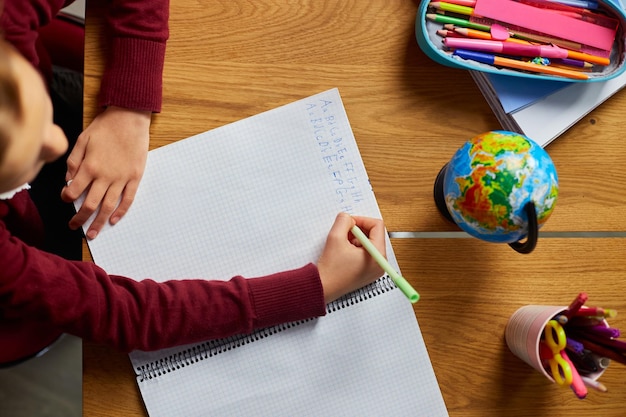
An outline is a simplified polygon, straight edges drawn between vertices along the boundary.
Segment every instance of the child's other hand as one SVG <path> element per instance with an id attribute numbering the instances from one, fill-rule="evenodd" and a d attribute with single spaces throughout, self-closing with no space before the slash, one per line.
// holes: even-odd
<path id="1" fill-rule="evenodd" d="M 339 213 L 328 235 L 325 246 L 317 264 L 324 292 L 324 296 L 327 303 L 368 284 L 383 275 L 383 271 L 375 261 L 352 234 L 351 230 L 354 225 L 358 225 L 382 254 L 386 256 L 385 231 L 383 220 L 368 217 L 354 216 L 344 213 Z"/>
<path id="2" fill-rule="evenodd" d="M 111 106 L 95 118 L 79 137 L 67 161 L 68 169 L 65 181 L 73 180 L 61 192 L 64 201 L 71 202 L 77 199 L 82 193 L 86 192 L 85 201 L 77 213 L 70 221 L 70 228 L 75 229 L 82 226 L 94 212 L 98 212 L 86 235 L 88 239 L 94 239 L 107 221 L 113 225 L 122 218 L 133 202 L 139 183 L 144 172 L 149 145 L 149 131 L 152 113 L 127 109 Z"/>

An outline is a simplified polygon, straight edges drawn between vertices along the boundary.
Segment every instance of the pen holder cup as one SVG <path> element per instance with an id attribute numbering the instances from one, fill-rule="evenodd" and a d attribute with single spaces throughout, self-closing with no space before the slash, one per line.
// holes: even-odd
<path id="1" fill-rule="evenodd" d="M 513 354 L 525 362 L 545 376 L 550 382 L 555 382 L 554 378 L 547 372 L 542 363 L 539 351 L 540 341 L 546 325 L 549 321 L 566 310 L 567 306 L 527 305 L 520 308 L 510 317 L 505 330 L 505 338 L 507 345 Z M 598 379 L 604 372 L 606 368 L 600 369 L 596 372 L 588 375 L 588 377 L 594 380 Z"/>
<path id="2" fill-rule="evenodd" d="M 584 76 L 574 73 L 566 75 L 567 70 L 561 73 L 529 68 L 493 62 L 486 63 L 454 53 L 444 45 L 442 36 L 438 32 L 450 25 L 466 28 L 474 27 L 459 22 L 490 20 L 477 29 L 489 35 L 486 39 L 504 41 L 508 38 L 518 38 L 512 41 L 526 40 L 534 44 L 555 45 L 554 40 L 529 38 L 529 32 L 522 36 L 524 29 L 515 25 L 512 21 L 506 22 L 496 19 L 487 19 L 476 16 L 459 16 L 454 23 L 449 23 L 450 18 L 454 20 L 457 13 L 433 10 L 429 1 L 422 1 L 417 12 L 415 26 L 415 36 L 420 49 L 432 60 L 443 65 L 456 68 L 517 77 L 568 82 L 582 82 L 605 81 L 618 76 L 626 70 L 625 36 L 626 20 L 626 11 L 614 0 L 598 0 L 598 9 L 592 12 L 598 12 L 615 22 L 617 27 L 610 52 L 594 52 L 594 47 L 581 47 L 582 41 L 572 42 L 578 45 L 577 47 L 568 44 L 556 46 L 572 49 L 577 54 L 567 54 L 581 63 L 593 59 L 592 68 L 586 71 Z M 507 9 L 525 2 L 508 0 L 485 0 L 485 4 L 495 2 L 502 11 L 503 2 L 506 19 L 512 16 L 518 21 L 519 16 Z M 526 22 L 545 21 L 545 16 L 539 19 L 529 19 L 526 13 Z M 583 29 L 574 32 L 588 36 L 589 32 Z M 572 28 L 571 23 L 562 26 Z M 495 54 L 507 58 L 507 54 Z M 589 20 L 585 17 L 577 20 Z M 434 15 L 440 16 L 433 20 Z M 524 3 L 534 3 L 528 0 Z M 586 53 L 580 57 L 580 52 Z M 497 26 L 489 24 L 495 22 Z M 540 58 L 539 62 L 546 62 Z M 535 33 L 541 35 L 541 31 Z"/>

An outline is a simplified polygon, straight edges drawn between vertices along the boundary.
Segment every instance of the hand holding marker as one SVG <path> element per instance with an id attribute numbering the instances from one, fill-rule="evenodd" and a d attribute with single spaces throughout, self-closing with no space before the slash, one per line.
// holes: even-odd
<path id="1" fill-rule="evenodd" d="M 404 293 L 411 303 L 416 303 L 419 299 L 419 295 L 411 285 L 395 270 L 378 250 L 361 229 L 356 225 L 354 225 L 351 230 L 352 233 L 359 241 L 366 250 L 386 273 L 389 275 L 397 287 Z"/>

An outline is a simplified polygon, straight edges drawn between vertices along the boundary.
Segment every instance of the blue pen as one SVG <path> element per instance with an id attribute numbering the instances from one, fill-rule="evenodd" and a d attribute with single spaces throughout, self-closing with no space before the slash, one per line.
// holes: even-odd
<path id="1" fill-rule="evenodd" d="M 472 60 L 490 65 L 494 65 L 494 60 L 495 56 L 492 54 L 481 52 L 463 49 L 455 49 L 452 54 L 460 57 L 460 58 Z"/>
<path id="2" fill-rule="evenodd" d="M 548 1 L 574 7 L 582 8 L 587 9 L 591 9 L 593 10 L 598 9 L 598 2 L 590 0 L 548 0 Z"/>
<path id="3" fill-rule="evenodd" d="M 578 354 L 582 354 L 584 348 L 583 344 L 575 340 L 568 337 L 566 337 L 566 347 L 573 352 Z"/>

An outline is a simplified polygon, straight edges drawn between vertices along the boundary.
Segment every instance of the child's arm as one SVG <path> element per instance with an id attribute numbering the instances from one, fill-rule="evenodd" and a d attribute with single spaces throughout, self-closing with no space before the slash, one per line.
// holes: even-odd
<path id="1" fill-rule="evenodd" d="M 166 45 L 168 37 L 169 0 L 113 0 L 107 3 L 106 13 L 108 54 L 105 68 L 101 82 L 98 103 L 103 110 L 91 123 L 80 136 L 67 161 L 68 169 L 65 180 L 71 183 L 62 190 L 62 198 L 71 203 L 86 191 L 87 195 L 84 203 L 70 222 L 70 228 L 81 227 L 93 213 L 98 213 L 85 235 L 92 240 L 106 223 L 114 224 L 122 218 L 131 206 L 144 171 L 148 149 L 152 113 L 161 112 L 162 98 L 162 76 Z"/>
<path id="2" fill-rule="evenodd" d="M 350 240 L 350 228 L 357 222 L 377 246 L 384 245 L 384 228 L 381 220 L 356 218 L 341 213 L 330 231 L 320 263 L 324 276 L 321 280 L 317 266 L 309 264 L 297 269 L 257 278 L 234 277 L 230 281 L 208 280 L 176 280 L 160 283 L 147 279 L 140 281 L 108 274 L 93 263 L 69 261 L 34 248 L 11 236 L 4 223 L 0 222 L 0 272 L 0 315 L 7 321 L 18 320 L 28 325 L 29 321 L 48 323 L 50 327 L 96 342 L 109 344 L 122 351 L 158 349 L 250 332 L 255 329 L 325 315 L 326 302 L 367 284 L 381 275 L 382 271 L 365 250 Z"/>
<path id="3" fill-rule="evenodd" d="M 4 266 L 0 272 L 0 314 L 7 323 L 17 319 L 27 326 L 29 322 L 46 322 L 51 327 L 95 342 L 109 344 L 122 351 L 157 349 L 250 332 L 254 329 L 326 314 L 323 292 L 316 266 L 310 264 L 299 269 L 254 279 L 235 277 L 229 281 L 207 280 L 176 280 L 160 283 L 147 279 L 140 281 L 108 274 L 92 263 L 69 261 L 29 246 L 18 240 L 9 238 L 4 225 L 0 222 L 0 264 Z"/>

